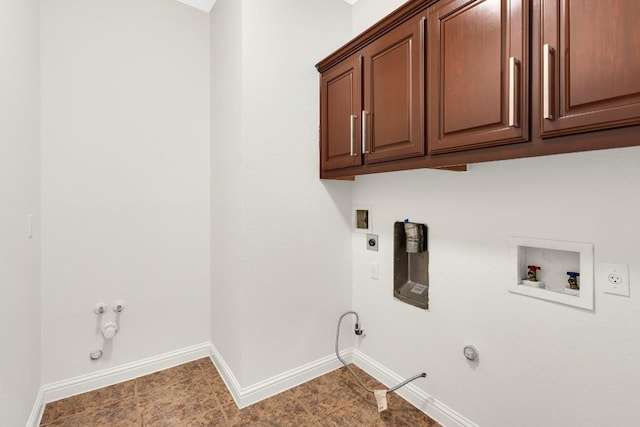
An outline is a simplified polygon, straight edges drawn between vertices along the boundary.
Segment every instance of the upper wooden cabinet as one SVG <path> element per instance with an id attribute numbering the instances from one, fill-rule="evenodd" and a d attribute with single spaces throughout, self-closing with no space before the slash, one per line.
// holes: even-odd
<path id="1" fill-rule="evenodd" d="M 611 0 L 603 1 L 581 0 L 541 0 L 540 62 L 542 83 L 540 87 L 540 104 L 541 136 L 545 137 L 617 127 L 640 123 L 640 34 L 638 20 L 640 16 L 640 2 L 635 0 Z"/>
<path id="2" fill-rule="evenodd" d="M 321 172 L 339 169 L 352 169 L 361 166 L 417 157 L 425 155 L 425 58 L 425 14 L 405 14 L 397 17 L 393 27 L 372 38 L 370 42 L 354 50 L 325 68 L 323 63 L 317 65 L 322 74 L 320 84 Z"/>
<path id="3" fill-rule="evenodd" d="M 361 134 L 360 120 L 362 111 L 361 92 L 361 79 L 362 57 L 354 56 L 340 63 L 323 74 L 321 80 L 320 107 L 320 114 L 321 130 L 320 134 L 321 146 L 321 170 L 329 170 L 357 166 L 362 164 L 362 156 L 360 148 Z"/>
<path id="4" fill-rule="evenodd" d="M 529 17 L 528 2 L 524 0 L 455 0 L 438 2 L 428 10 L 428 81 L 429 153 L 436 154 L 499 145 L 528 140 L 528 123 L 529 88 L 528 57 L 529 36 L 528 27 Z"/>
<path id="5" fill-rule="evenodd" d="M 362 114 L 363 121 L 362 128 L 363 148 L 366 164 L 425 155 L 424 114 L 424 47 L 425 16 L 420 16 L 404 23 L 373 42 L 362 51 L 364 62 L 364 108 Z"/>
<path id="6" fill-rule="evenodd" d="M 470 163 L 640 145 L 640 25 L 636 22 L 640 16 L 640 0 L 410 0 L 320 62 L 317 67 L 321 74 L 320 109 L 320 153 L 322 178 L 344 178 L 361 174 L 421 168 L 449 168 L 460 171 Z"/>

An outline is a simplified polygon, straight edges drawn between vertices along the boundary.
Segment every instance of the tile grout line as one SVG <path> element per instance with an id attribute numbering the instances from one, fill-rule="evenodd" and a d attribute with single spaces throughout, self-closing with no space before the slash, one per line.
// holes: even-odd
<path id="1" fill-rule="evenodd" d="M 306 404 L 301 399 L 294 395 L 294 399 L 300 404 L 308 415 L 313 420 L 314 424 L 319 424 L 319 420 L 317 416 L 313 415 L 314 414 L 308 409 Z"/>
<path id="2" fill-rule="evenodd" d="M 213 397 L 217 405 L 218 409 L 222 414 L 224 418 L 226 426 L 231 426 L 228 416 L 221 403 L 216 393 L 213 393 Z M 213 390 L 215 386 L 201 365 L 201 363 L 197 363 L 199 370 L 200 368 L 201 374 L 205 380 L 211 388 Z M 197 359 L 200 361 L 208 358 L 204 358 L 202 359 Z M 211 363 L 212 367 L 214 365 Z"/>
<path id="3" fill-rule="evenodd" d="M 142 409 L 140 403 L 138 388 L 138 382 L 136 378 L 134 381 L 134 397 L 136 405 L 136 411 L 138 423 L 139 427 L 143 427 Z"/>

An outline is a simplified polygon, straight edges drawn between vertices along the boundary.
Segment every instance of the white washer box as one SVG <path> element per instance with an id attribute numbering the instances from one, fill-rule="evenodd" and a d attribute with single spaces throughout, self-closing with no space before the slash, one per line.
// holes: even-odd
<path id="1" fill-rule="evenodd" d="M 521 237 L 510 237 L 509 241 L 511 272 L 509 279 L 509 291 L 514 293 L 551 301 L 590 310 L 594 310 L 594 259 L 592 243 L 563 241 Z M 537 278 L 544 285 L 536 285 L 527 280 L 528 265 L 534 265 L 542 267 L 537 272 Z M 567 272 L 579 272 L 579 290 L 568 289 L 568 277 Z"/>

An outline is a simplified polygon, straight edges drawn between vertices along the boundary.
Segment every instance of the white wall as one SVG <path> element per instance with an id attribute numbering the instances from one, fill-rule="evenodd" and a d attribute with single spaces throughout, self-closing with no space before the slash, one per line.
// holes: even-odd
<path id="1" fill-rule="evenodd" d="M 640 357 L 640 336 L 636 328 L 640 317 L 640 262 L 640 250 L 636 241 L 640 211 L 640 148 L 623 149 L 471 165 L 467 173 L 422 170 L 358 177 L 354 187 L 354 203 L 372 205 L 374 232 L 380 234 L 380 253 L 365 252 L 361 236 L 354 236 L 354 304 L 368 333 L 360 349 L 385 366 L 405 376 L 425 370 L 430 377 L 415 383 L 436 399 L 481 426 L 564 426 L 633 425 L 640 415 L 636 400 L 640 370 L 635 363 Z M 507 237 L 512 235 L 594 243 L 595 256 L 596 292 L 594 312 L 508 293 L 510 270 Z M 392 256 L 393 222 L 405 218 L 428 224 L 430 259 L 430 309 L 426 312 L 392 299 L 393 273 Z M 631 298 L 607 295 L 602 292 L 601 262 L 630 264 Z M 478 366 L 467 363 L 462 354 L 463 345 L 473 343 L 481 352 Z M 380 281 L 368 279 L 369 262 L 380 262 Z"/>
<path id="2" fill-rule="evenodd" d="M 211 14 L 211 170 L 211 200 L 212 204 L 211 219 L 212 234 L 211 255 L 212 280 L 211 291 L 211 339 L 235 375 L 240 379 L 242 372 L 242 328 L 243 312 L 242 295 L 245 266 L 243 262 L 242 251 L 245 233 L 242 225 L 243 199 L 243 140 L 244 130 L 242 104 L 242 55 L 243 29 L 242 14 L 243 2 L 235 0 L 218 0 Z"/>
<path id="3" fill-rule="evenodd" d="M 39 253 L 40 235 L 40 170 L 39 137 L 40 133 L 39 0 L 7 0 L 0 2 L 0 101 L 0 298 L 2 305 L 0 312 L 0 341 L 2 348 L 0 355 L 0 417 L 2 425 L 13 426 L 25 425 L 40 385 L 40 257 Z M 33 215 L 33 238 L 27 238 L 27 214 Z"/>
<path id="4" fill-rule="evenodd" d="M 51 382 L 206 341 L 210 336 L 244 387 L 332 353 L 337 315 L 354 306 L 368 332 L 359 347 L 368 356 L 404 376 L 427 370 L 429 378 L 414 383 L 441 402 L 482 426 L 631 425 L 640 415 L 635 399 L 640 372 L 632 363 L 640 357 L 640 337 L 635 331 L 640 312 L 634 278 L 640 274 L 639 249 L 634 245 L 640 204 L 638 195 L 640 148 L 634 148 L 473 165 L 467 173 L 420 170 L 359 177 L 355 183 L 318 180 L 318 77 L 312 65 L 402 3 L 396 0 L 360 0 L 351 10 L 342 0 L 297 2 L 293 0 L 218 0 L 212 17 L 170 0 L 109 1 L 47 0 L 42 1 L 42 158 L 43 212 L 42 273 L 43 383 Z M 28 142 L 5 146 L 17 150 L 13 157 L 2 156 L 2 171 L 11 171 L 10 180 L 0 182 L 16 210 L 0 223 L 17 258 L 9 280 L 21 281 L 9 319 L 24 328 L 10 337 L 22 348 L 1 365 L 3 377 L 31 379 L 11 390 L 19 407 L 13 415 L 20 425 L 38 385 L 38 313 L 27 311 L 37 298 L 37 240 L 25 241 L 18 231 L 27 211 L 37 212 L 37 168 L 27 168 L 37 160 L 37 87 L 26 84 L 37 80 L 36 3 L 20 2 L 20 22 L 13 11 L 3 27 L 25 32 L 29 48 L 11 51 L 27 57 L 0 71 L 16 92 L 0 101 L 3 110 L 21 105 L 23 112 L 5 128 Z M 509 235 L 594 242 L 596 262 L 596 311 L 590 312 L 507 293 Z M 407 217 L 430 225 L 431 310 L 423 311 L 392 300 L 392 222 Z M 89 363 L 88 351 L 102 343 L 95 331 L 94 302 L 119 298 L 128 302 L 112 350 L 98 363 Z M 631 265 L 632 298 L 604 295 L 601 290 L 600 267 L 604 260 Z M 351 204 L 371 205 L 374 231 L 380 235 L 380 253 L 365 251 L 364 235 L 350 233 Z M 480 349 L 480 364 L 470 366 L 460 353 L 467 342 Z M 369 262 L 380 263 L 380 280 L 368 279 Z M 545 206 L 544 216 L 526 208 L 533 200 Z M 624 202 L 623 209 L 612 210 L 609 201 Z M 15 253 L 13 242 L 26 252 Z M 19 360 L 25 370 L 13 370 Z"/>
<path id="5" fill-rule="evenodd" d="M 341 0 L 318 0 L 301 2 L 293 0 L 262 1 L 244 0 L 241 5 L 229 6 L 230 0 L 219 0 L 213 8 L 213 31 L 237 48 L 238 13 L 241 13 L 241 59 L 234 54 L 226 65 L 229 46 L 213 42 L 213 197 L 213 341 L 244 387 L 331 354 L 337 317 L 351 306 L 350 183 L 318 181 L 318 75 L 313 65 L 351 37 L 350 7 Z M 224 28 L 225 18 L 216 14 L 226 15 L 234 23 Z M 229 79 L 230 86 L 224 87 L 227 80 L 235 71 L 236 78 Z"/>
<path id="6" fill-rule="evenodd" d="M 43 218 L 42 267 L 43 380 L 45 384 L 205 342 L 209 339 L 210 246 L 209 51 L 209 15 L 172 0 L 106 0 L 87 2 L 83 0 L 43 0 L 42 5 L 42 199 Z M 89 351 L 103 344 L 97 331 L 93 305 L 99 301 L 110 303 L 121 297 L 127 305 L 120 318 L 121 329 L 99 362 L 89 361 Z"/>
<path id="7" fill-rule="evenodd" d="M 396 9 L 406 2 L 406 0 L 358 0 L 353 7 L 352 17 L 353 35 L 354 37 L 365 30 L 388 14 Z"/>

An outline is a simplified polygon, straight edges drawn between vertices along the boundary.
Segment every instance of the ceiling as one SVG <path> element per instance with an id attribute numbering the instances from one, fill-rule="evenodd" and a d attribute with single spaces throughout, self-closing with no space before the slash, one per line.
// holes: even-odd
<path id="1" fill-rule="evenodd" d="M 208 13 L 212 8 L 217 0 L 176 0 L 178 1 Z M 343 0 L 352 5 L 354 4 L 359 0 Z"/>
<path id="2" fill-rule="evenodd" d="M 177 0 L 180 2 L 196 8 L 206 12 L 210 12 L 210 11 L 214 4 L 215 4 L 216 0 Z"/>

